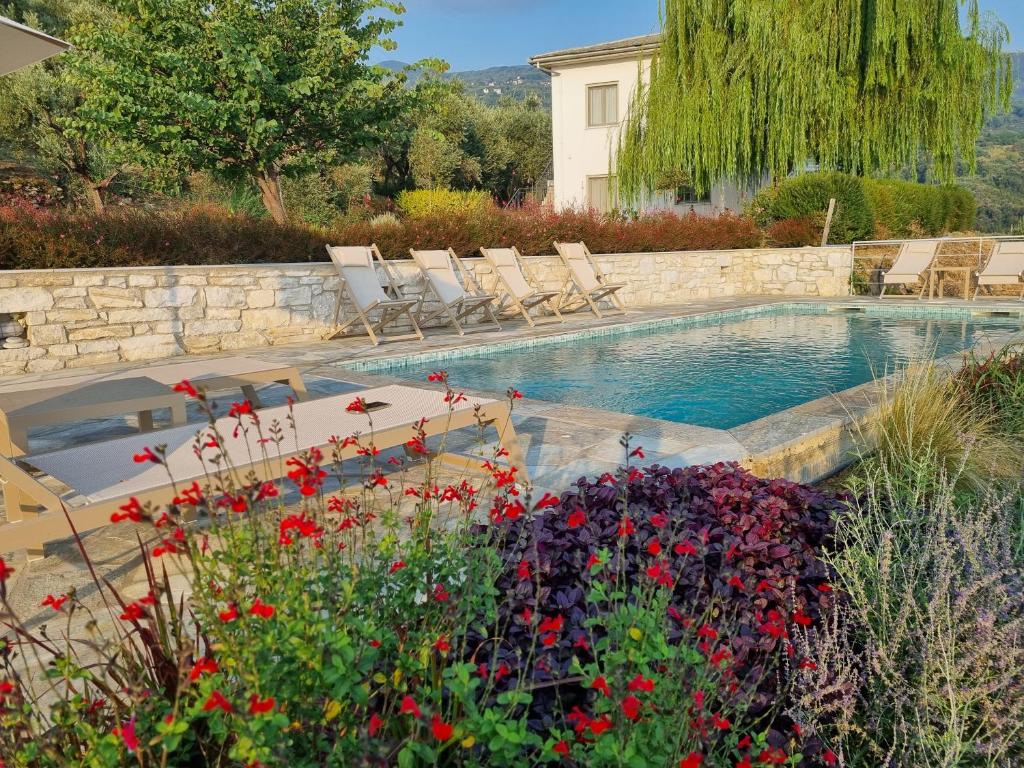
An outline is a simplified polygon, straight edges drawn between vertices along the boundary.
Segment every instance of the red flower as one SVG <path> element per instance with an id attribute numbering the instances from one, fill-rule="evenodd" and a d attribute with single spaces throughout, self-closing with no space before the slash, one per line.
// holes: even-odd
<path id="1" fill-rule="evenodd" d="M 510 399 L 523 399 L 523 394 L 519 391 L 515 389 L 510 389 L 508 392 Z"/>
<path id="2" fill-rule="evenodd" d="M 453 733 L 453 726 L 442 721 L 439 715 L 435 713 L 432 716 L 431 723 L 431 727 L 434 738 L 442 742 L 450 739 Z"/>
<path id="3" fill-rule="evenodd" d="M 606 680 L 603 676 L 599 676 L 590 685 L 591 689 L 600 691 L 604 696 L 609 697 L 611 696 L 611 692 Z"/>
<path id="4" fill-rule="evenodd" d="M 411 714 L 417 718 L 421 717 L 421 711 L 414 699 L 411 696 L 407 695 L 401 700 L 400 710 L 400 714 Z"/>
<path id="5" fill-rule="evenodd" d="M 580 508 L 576 508 L 569 516 L 567 520 L 568 527 L 573 528 L 580 527 L 586 523 L 586 517 L 584 511 Z"/>
<path id="6" fill-rule="evenodd" d="M 560 504 L 560 498 L 549 493 L 545 493 L 539 502 L 536 504 L 535 509 L 539 510 L 556 507 Z"/>
<path id="7" fill-rule="evenodd" d="M 120 616 L 121 619 L 127 621 L 138 621 L 146 616 L 145 611 L 139 603 L 131 603 L 125 607 L 124 611 Z"/>
<path id="8" fill-rule="evenodd" d="M 447 371 L 438 371 L 432 373 L 428 375 L 427 379 L 429 382 L 442 383 L 447 381 L 448 375 Z"/>
<path id="9" fill-rule="evenodd" d="M 393 574 L 402 569 L 406 567 L 406 562 L 399 560 L 392 564 L 389 570 L 389 574 Z"/>
<path id="10" fill-rule="evenodd" d="M 187 395 L 194 398 L 199 398 L 199 393 L 188 380 L 183 380 L 172 387 L 173 392 L 185 393 Z"/>
<path id="11" fill-rule="evenodd" d="M 713 640 L 718 638 L 718 634 L 716 630 L 706 623 L 698 629 L 697 634 L 698 638 L 705 638 Z"/>
<path id="12" fill-rule="evenodd" d="M 148 461 L 157 464 L 161 463 L 160 459 L 150 448 L 146 447 L 142 453 L 132 455 L 135 463 L 144 463 Z"/>
<path id="13" fill-rule="evenodd" d="M 3 558 L 0 558 L 0 583 L 5 582 L 15 571 L 15 569 L 7 565 Z"/>
<path id="14" fill-rule="evenodd" d="M 64 603 L 70 598 L 65 594 L 58 598 L 55 598 L 52 594 L 48 594 L 46 598 L 41 602 L 41 607 L 51 606 L 54 611 L 60 611 Z"/>
<path id="15" fill-rule="evenodd" d="M 624 537 L 632 534 L 635 532 L 635 528 L 631 519 L 628 516 L 623 518 L 620 522 L 617 533 L 619 537 Z"/>
<path id="16" fill-rule="evenodd" d="M 728 585 L 736 588 L 740 590 L 745 590 L 745 585 L 740 577 L 734 574 L 728 581 Z"/>
<path id="17" fill-rule="evenodd" d="M 518 566 L 517 575 L 520 580 L 529 580 L 531 576 L 528 561 L 522 558 Z"/>
<path id="18" fill-rule="evenodd" d="M 589 726 L 590 731 L 595 737 L 608 730 L 612 727 L 612 722 L 610 717 L 606 714 L 597 719 L 590 721 Z"/>
<path id="19" fill-rule="evenodd" d="M 641 459 L 645 459 L 645 454 L 642 447 L 638 447 L 631 452 L 629 457 L 636 457 Z"/>
<path id="20" fill-rule="evenodd" d="M 596 554 L 591 554 L 586 565 L 586 569 L 589 570 L 596 566 L 602 564 L 600 559 Z"/>
<path id="21" fill-rule="evenodd" d="M 218 616 L 221 621 L 225 623 L 233 621 L 239 616 L 236 604 L 230 604 L 226 610 L 219 613 Z"/>
<path id="22" fill-rule="evenodd" d="M 134 717 L 122 725 L 114 727 L 112 731 L 113 735 L 120 737 L 126 748 L 130 753 L 138 749 L 139 743 L 135 730 L 135 719 Z"/>
<path id="23" fill-rule="evenodd" d="M 557 616 L 542 619 L 538 627 L 538 632 L 557 632 L 561 630 L 563 626 L 564 619 L 562 614 L 555 615 Z"/>
<path id="24" fill-rule="evenodd" d="M 702 764 L 703 760 L 703 756 L 699 753 L 695 751 L 691 751 L 688 755 L 681 760 L 679 764 L 679 768 L 699 768 Z"/>
<path id="25" fill-rule="evenodd" d="M 813 623 L 813 619 L 809 616 L 805 614 L 801 611 L 796 611 L 793 615 L 794 622 L 800 625 L 805 627 L 809 626 Z"/>
<path id="26" fill-rule="evenodd" d="M 637 691 L 641 691 L 649 693 L 654 691 L 654 681 L 651 679 L 644 679 L 641 674 L 637 674 L 628 684 L 628 690 L 633 692 Z"/>
<path id="27" fill-rule="evenodd" d="M 239 417 L 243 415 L 251 414 L 253 409 L 250 401 L 246 400 L 242 402 L 233 402 L 229 410 L 228 415 L 230 417 Z"/>
<path id="28" fill-rule="evenodd" d="M 444 636 L 440 636 L 434 644 L 434 648 L 440 653 L 444 654 L 448 653 L 451 649 L 451 647 Z"/>
<path id="29" fill-rule="evenodd" d="M 634 721 L 638 719 L 642 705 L 639 699 L 636 696 L 630 695 L 625 697 L 621 703 L 621 708 L 624 715 L 630 720 Z"/>
<path id="30" fill-rule="evenodd" d="M 260 598 L 257 598 L 250 609 L 250 615 L 257 616 L 261 618 L 268 619 L 274 615 L 275 609 L 273 605 L 263 603 Z"/>
<path id="31" fill-rule="evenodd" d="M 676 544 L 673 551 L 678 555 L 688 555 L 695 556 L 698 552 L 691 542 L 685 542 Z"/>
<path id="32" fill-rule="evenodd" d="M 718 714 L 712 714 L 712 723 L 714 727 L 720 730 L 729 730 L 731 727 L 731 722 L 727 719 L 722 717 Z"/>
<path id="33" fill-rule="evenodd" d="M 660 542 L 656 539 L 652 539 L 647 547 L 647 551 L 650 555 L 655 556 L 659 555 L 661 553 L 662 549 Z"/>
<path id="34" fill-rule="evenodd" d="M 384 720 L 376 713 L 372 713 L 369 723 L 369 728 L 368 730 L 370 737 L 375 737 L 384 724 Z"/>
<path id="35" fill-rule="evenodd" d="M 346 406 L 346 411 L 352 413 L 366 413 L 365 402 L 364 398 L 358 397 Z"/>
<path id="36" fill-rule="evenodd" d="M 565 740 L 561 740 L 554 745 L 552 749 L 557 754 L 563 757 L 568 757 L 570 753 L 570 748 L 569 744 Z"/>
<path id="37" fill-rule="evenodd" d="M 202 657 L 195 662 L 189 676 L 190 681 L 197 681 L 201 675 L 208 673 L 212 674 L 217 672 L 219 668 L 215 660 Z"/>
<path id="38" fill-rule="evenodd" d="M 542 636 L 541 641 L 544 647 L 550 647 L 557 643 L 558 638 L 556 633 L 547 633 Z"/>
<path id="39" fill-rule="evenodd" d="M 131 497 L 127 503 L 119 507 L 121 512 L 112 513 L 111 518 L 111 523 L 118 523 L 127 520 L 134 522 L 141 522 L 143 510 L 140 503 L 137 498 Z"/>
<path id="40" fill-rule="evenodd" d="M 219 690 L 214 690 L 206 701 L 203 706 L 203 711 L 207 712 L 219 709 L 226 713 L 232 713 L 232 707 L 229 701 L 223 696 Z"/>
<path id="41" fill-rule="evenodd" d="M 249 706 L 249 713 L 252 715 L 264 714 L 273 710 L 275 703 L 275 699 L 270 697 L 260 700 L 256 694 L 250 695 Z"/>
<path id="42" fill-rule="evenodd" d="M 828 749 L 823 753 L 822 758 L 823 762 L 827 765 L 835 765 L 837 762 L 837 758 L 835 754 L 831 749 Z"/>
<path id="43" fill-rule="evenodd" d="M 436 584 L 434 587 L 433 597 L 436 602 L 444 602 L 448 600 L 451 594 L 445 590 L 442 584 Z"/>
<path id="44" fill-rule="evenodd" d="M 652 515 L 650 519 L 650 523 L 657 528 L 661 528 L 665 527 L 668 523 L 668 519 L 666 515 L 662 513 L 657 513 Z"/>

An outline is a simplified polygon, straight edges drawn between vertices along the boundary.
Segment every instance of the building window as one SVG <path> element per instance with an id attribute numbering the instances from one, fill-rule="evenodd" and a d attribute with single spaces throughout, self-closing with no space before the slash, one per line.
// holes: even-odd
<path id="1" fill-rule="evenodd" d="M 617 207 L 617 182 L 615 176 L 589 176 L 587 180 L 587 202 L 589 207 L 601 213 L 609 213 Z"/>
<path id="2" fill-rule="evenodd" d="M 705 204 L 711 203 L 711 196 L 710 191 L 700 196 L 693 187 L 687 186 L 679 186 L 676 191 L 676 196 L 675 205 L 682 205 Z"/>
<path id="3" fill-rule="evenodd" d="M 588 127 L 593 127 L 613 125 L 618 124 L 618 83 L 611 84 L 592 85 L 587 87 L 588 105 Z"/>

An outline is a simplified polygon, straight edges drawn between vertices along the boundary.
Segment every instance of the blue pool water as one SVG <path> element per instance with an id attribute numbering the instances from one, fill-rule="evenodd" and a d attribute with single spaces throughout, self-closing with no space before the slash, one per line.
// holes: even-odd
<path id="1" fill-rule="evenodd" d="M 972 320 L 911 319 L 842 313 L 783 314 L 719 321 L 698 327 L 573 340 L 563 343 L 487 353 L 440 362 L 421 362 L 387 367 L 387 374 L 422 381 L 432 370 L 447 369 L 453 386 L 495 392 L 514 386 L 528 397 L 725 429 L 867 382 L 894 366 L 926 354 L 941 356 L 969 348 L 995 330 L 1021 329 L 1021 318 L 976 318 Z"/>

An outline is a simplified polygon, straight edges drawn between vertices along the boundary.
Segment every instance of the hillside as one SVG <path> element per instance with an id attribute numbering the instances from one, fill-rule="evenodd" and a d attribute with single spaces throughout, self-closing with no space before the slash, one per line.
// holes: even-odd
<path id="1" fill-rule="evenodd" d="M 467 92 L 485 104 L 494 105 L 504 96 L 521 99 L 530 94 L 536 94 L 546 108 L 550 108 L 551 98 L 549 76 L 529 65 L 493 66 L 485 69 L 445 73 L 444 78 L 458 80 L 464 83 Z M 396 71 L 406 66 L 404 62 L 393 60 L 379 62 L 380 66 Z M 409 80 L 414 84 L 417 78 L 415 74 Z"/>

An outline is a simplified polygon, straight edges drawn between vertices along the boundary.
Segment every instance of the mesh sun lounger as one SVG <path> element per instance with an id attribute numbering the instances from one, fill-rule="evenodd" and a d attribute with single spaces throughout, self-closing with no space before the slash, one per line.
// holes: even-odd
<path id="1" fill-rule="evenodd" d="M 924 279 L 925 274 L 932 265 L 936 257 L 941 243 L 937 240 L 917 240 L 903 243 L 893 264 L 885 273 L 882 280 L 882 288 L 879 298 L 885 297 L 888 286 L 893 285 L 914 285 L 921 284 L 921 289 L 918 297 L 922 298 L 928 285 L 928 280 Z"/>
<path id="2" fill-rule="evenodd" d="M 309 398 L 306 387 L 296 368 L 245 357 L 223 357 L 144 366 L 110 373 L 97 373 L 55 378 L 47 382 L 17 383 L 0 386 L 0 455 L 19 455 L 28 451 L 27 434 L 29 428 L 134 413 L 139 415 L 139 429 L 145 431 L 153 429 L 152 410 L 164 408 L 170 409 L 173 423 L 185 423 L 185 396 L 171 389 L 183 379 L 209 392 L 238 388 L 255 407 L 262 406 L 254 387 L 261 384 L 278 383 L 290 385 L 299 401 Z"/>
<path id="3" fill-rule="evenodd" d="M 479 312 L 500 331 L 500 326 L 491 306 L 498 296 L 482 291 L 470 272 L 466 268 L 451 248 L 447 250 L 410 250 L 411 255 L 421 271 L 426 288 L 440 304 L 440 308 L 425 317 L 421 310 L 420 323 L 425 323 L 443 315 L 447 317 L 449 323 L 461 336 L 467 332 L 461 323 L 474 313 Z M 461 283 L 456 270 L 456 266 L 463 277 Z"/>
<path id="4" fill-rule="evenodd" d="M 188 425 L 101 443 L 22 457 L 16 460 L 0 458 L 0 479 L 23 498 L 17 509 L 7 508 L 7 524 L 0 524 L 0 553 L 28 548 L 38 556 L 44 543 L 71 535 L 63 510 L 66 506 L 79 533 L 108 524 L 112 515 L 133 496 L 141 503 L 168 504 L 176 494 L 168 478 L 173 477 L 179 490 L 196 481 L 203 487 L 217 468 L 195 455 L 196 444 L 211 434 L 211 425 Z M 428 437 L 480 424 L 493 426 L 510 462 L 528 483 L 526 464 L 511 421 L 509 402 L 471 397 L 454 405 L 450 416 L 445 392 L 398 385 L 392 385 L 302 402 L 292 406 L 296 430 L 290 434 L 288 405 L 258 411 L 262 430 L 236 431 L 237 419 L 223 416 L 215 425 L 221 441 L 220 450 L 228 459 L 218 466 L 231 474 L 239 488 L 251 472 L 261 481 L 280 479 L 289 469 L 284 462 L 315 446 L 327 456 L 332 456 L 332 438 L 343 438 L 359 432 L 370 441 L 367 415 L 346 412 L 346 407 L 358 396 L 365 401 L 373 421 L 372 443 L 379 449 L 404 445 L 417 434 L 419 420 L 427 418 L 423 427 Z M 166 446 L 166 465 L 133 462 L 133 456 L 157 445 Z M 279 447 L 260 443 L 274 421 L 281 423 L 285 436 Z M 61 494 L 50 490 L 32 475 L 39 472 L 69 489 Z M 339 446 L 341 460 L 356 457 L 358 445 Z M 207 459 L 216 451 L 206 450 Z"/>
<path id="5" fill-rule="evenodd" d="M 372 343 L 376 346 L 384 339 L 383 330 L 388 326 L 406 317 L 413 328 L 412 333 L 388 337 L 392 340 L 416 338 L 422 340 L 423 336 L 413 310 L 419 300 L 404 298 L 391 298 L 384 291 L 379 281 L 374 263 L 375 259 L 380 263 L 393 294 L 399 296 L 398 289 L 391 272 L 375 244 L 370 246 L 326 246 L 327 251 L 335 265 L 342 280 L 335 307 L 334 320 L 336 329 L 330 338 L 341 336 L 354 322 L 361 321 Z M 342 304 L 346 297 L 355 308 L 355 316 L 341 323 Z M 371 320 L 371 313 L 379 313 L 376 321 Z"/>
<path id="6" fill-rule="evenodd" d="M 982 286 L 1005 285 L 1013 285 L 1022 284 L 1021 293 L 1019 299 L 1024 301 L 1024 241 L 997 241 L 994 247 L 990 258 L 984 269 L 977 273 L 977 286 L 974 296 L 976 298 Z"/>
<path id="7" fill-rule="evenodd" d="M 581 300 L 580 306 L 588 305 L 598 318 L 603 317 L 598 303 L 604 299 L 609 300 L 615 309 L 625 315 L 626 309 L 621 299 L 616 293 L 626 285 L 622 283 L 610 283 L 598 267 L 585 243 L 563 243 L 555 242 L 554 245 L 569 273 L 569 280 L 572 286 L 566 297 L 567 301 L 575 293 Z"/>
<path id="8" fill-rule="evenodd" d="M 519 312 L 531 327 L 540 322 L 564 321 L 558 308 L 562 290 L 539 290 L 533 286 L 538 283 L 529 270 L 517 248 L 511 248 L 481 248 L 481 253 L 494 272 L 501 288 L 499 314 L 510 311 Z M 546 305 L 552 316 L 534 318 L 529 311 L 539 305 Z"/>

